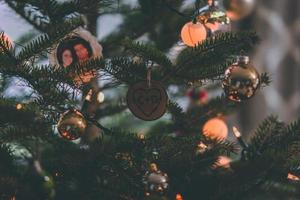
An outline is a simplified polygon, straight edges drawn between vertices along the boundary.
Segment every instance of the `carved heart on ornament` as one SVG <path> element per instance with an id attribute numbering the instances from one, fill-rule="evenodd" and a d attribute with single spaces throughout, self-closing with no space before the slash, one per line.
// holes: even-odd
<path id="1" fill-rule="evenodd" d="M 166 92 L 162 85 L 159 82 L 155 81 L 151 81 L 150 87 L 146 81 L 142 81 L 135 84 L 130 87 L 127 94 L 127 103 L 128 107 L 133 114 L 137 117 L 144 120 L 148 121 L 155 120 L 159 118 L 165 113 L 167 105 L 168 97 Z"/>
<path id="2" fill-rule="evenodd" d="M 147 116 L 151 116 L 156 110 L 158 108 L 161 101 L 161 94 L 159 89 L 153 88 L 149 88 L 147 89 L 139 89 L 135 91 L 134 98 L 134 102 L 140 110 L 143 113 Z"/>

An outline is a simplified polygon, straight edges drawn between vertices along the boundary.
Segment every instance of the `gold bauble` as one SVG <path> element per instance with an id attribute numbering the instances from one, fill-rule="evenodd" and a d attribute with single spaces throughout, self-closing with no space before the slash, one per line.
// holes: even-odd
<path id="1" fill-rule="evenodd" d="M 205 6 L 199 9 L 197 15 L 196 20 L 200 23 L 204 25 L 207 31 L 208 37 L 214 36 L 218 34 L 223 32 L 227 32 L 231 30 L 230 21 L 231 20 L 227 17 L 226 12 L 221 9 L 218 5 L 219 4 L 217 1 L 211 2 L 208 1 L 208 5 Z"/>
<path id="2" fill-rule="evenodd" d="M 81 137 L 84 133 L 87 127 L 87 122 L 84 117 L 79 111 L 72 109 L 71 109 L 62 114 L 62 115 L 58 123 L 57 128 L 60 135 L 64 138 L 70 140 L 75 140 Z"/>
<path id="3" fill-rule="evenodd" d="M 242 101 L 250 98 L 253 97 L 260 84 L 260 76 L 255 68 L 250 64 L 249 57 L 245 56 L 240 56 L 239 58 L 238 56 L 238 61 L 229 67 L 225 72 L 225 76 L 222 84 L 224 91 L 226 95 L 229 99 L 237 102 L 241 102 Z"/>

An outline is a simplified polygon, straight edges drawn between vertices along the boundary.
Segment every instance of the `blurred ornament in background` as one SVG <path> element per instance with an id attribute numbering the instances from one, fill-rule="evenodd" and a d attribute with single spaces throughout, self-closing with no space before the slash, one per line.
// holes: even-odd
<path id="1" fill-rule="evenodd" d="M 204 24 L 199 23 L 187 22 L 183 27 L 181 31 L 181 38 L 184 44 L 188 45 L 186 46 L 194 47 L 206 39 L 207 35 L 207 33 L 206 28 L 202 25 Z"/>
<path id="2" fill-rule="evenodd" d="M 208 120 L 204 125 L 202 129 L 203 134 L 208 138 L 216 140 L 225 140 L 228 134 L 228 128 L 226 124 L 223 119 L 218 118 L 214 118 L 209 120 Z"/>
<path id="3" fill-rule="evenodd" d="M 212 167 L 212 169 L 223 168 L 228 169 L 230 168 L 230 164 L 232 161 L 229 157 L 223 156 L 219 156 L 217 161 Z"/>
<path id="4" fill-rule="evenodd" d="M 196 103 L 199 104 L 204 104 L 208 102 L 208 93 L 205 89 L 201 89 L 198 87 L 194 87 L 196 88 L 192 88 L 187 91 L 187 95 L 190 99 L 191 101 Z"/>
<path id="5" fill-rule="evenodd" d="M 191 47 L 194 47 L 203 41 L 208 37 L 214 36 L 219 33 L 223 32 L 227 32 L 231 30 L 230 21 L 225 12 L 225 11 L 221 10 L 219 6 L 217 1 L 208 1 L 208 5 L 205 6 L 196 11 L 194 15 L 194 21 L 186 23 L 183 27 L 181 31 L 181 38 L 184 44 Z"/>
<path id="6" fill-rule="evenodd" d="M 249 98 L 253 97 L 257 89 L 259 88 L 260 84 L 260 76 L 256 69 L 250 64 L 250 60 L 248 56 L 238 56 L 237 58 L 237 62 L 228 67 L 225 73 L 224 79 L 222 83 L 223 88 L 226 95 L 230 100 L 238 102 L 249 99 Z"/>
<path id="7" fill-rule="evenodd" d="M 162 172 L 159 170 L 158 169 L 156 164 L 152 163 L 151 165 L 150 163 L 149 171 L 146 172 L 143 178 L 143 182 L 145 186 L 145 194 L 151 195 L 152 194 L 164 194 L 167 190 L 169 185 L 168 184 L 168 178 L 167 174 Z"/>
<path id="8" fill-rule="evenodd" d="M 212 1 L 208 1 L 208 5 L 203 7 L 198 10 L 196 16 L 197 22 L 199 22 L 205 26 L 207 30 L 208 36 L 209 37 L 214 36 L 220 33 L 225 32 L 231 31 L 230 20 L 227 16 L 225 11 L 220 8 L 219 6 L 219 2 L 214 0 Z"/>
<path id="9" fill-rule="evenodd" d="M 75 140 L 79 138 L 83 135 L 86 130 L 87 126 L 87 122 L 82 113 L 77 110 L 73 109 L 71 109 L 62 114 L 58 123 L 57 128 L 60 135 L 64 138 L 70 140 Z"/>
<path id="10" fill-rule="evenodd" d="M 245 17 L 246 17 L 252 13 L 255 7 L 256 1 L 257 0 L 223 0 L 223 5 L 227 12 L 226 12 L 228 17 L 232 20 L 234 21 L 239 20 Z"/>
<path id="11" fill-rule="evenodd" d="M 0 49 L 0 54 L 3 50 L 2 45 L 6 48 L 9 49 L 11 49 L 13 45 L 11 44 L 13 44 L 12 41 L 8 35 L 0 30 L 0 40 L 5 42 L 3 44 L 1 42 Z"/>

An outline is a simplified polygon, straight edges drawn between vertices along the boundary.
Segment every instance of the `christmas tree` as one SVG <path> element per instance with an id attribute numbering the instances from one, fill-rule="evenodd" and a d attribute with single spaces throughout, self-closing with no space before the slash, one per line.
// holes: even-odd
<path id="1" fill-rule="evenodd" d="M 101 0 L 44 1 L 38 0 L 4 0 L 3 2 L 34 27 L 35 31 L 24 36 L 22 41 L 13 42 L 5 32 L 0 33 L 0 71 L 1 75 L 0 128 L 0 199 L 9 200 L 77 200 L 132 200 L 153 199 L 188 200 L 211 199 L 299 199 L 299 162 L 300 122 L 285 124 L 273 115 L 264 120 L 246 141 L 237 127 L 228 127 L 224 120 L 225 116 L 239 108 L 271 82 L 268 73 L 258 73 L 249 56 L 259 38 L 253 30 L 234 32 L 230 30 L 230 23 L 248 16 L 254 8 L 254 1 L 235 0 L 225 0 L 219 3 L 213 0 L 192 2 L 163 0 L 139 0 L 132 6 L 125 1 Z M 123 22 L 118 29 L 101 41 L 97 40 L 97 20 L 107 14 L 123 15 Z M 2 94 L 16 78 L 32 92 L 16 97 L 8 97 Z M 229 128 L 233 130 L 235 138 L 227 140 Z M 186 95 L 188 99 L 188 106 L 183 107 L 182 99 Z M 219 94 L 220 87 L 224 92 Z"/>

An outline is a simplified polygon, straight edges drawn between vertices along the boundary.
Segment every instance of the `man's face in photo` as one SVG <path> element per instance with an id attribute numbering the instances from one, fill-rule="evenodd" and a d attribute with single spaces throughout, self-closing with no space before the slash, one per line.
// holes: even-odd
<path id="1" fill-rule="evenodd" d="M 75 46 L 74 44 L 74 49 L 79 60 L 79 61 L 83 61 L 88 59 L 89 58 L 89 54 L 88 50 L 84 45 L 80 44 L 76 44 Z"/>

